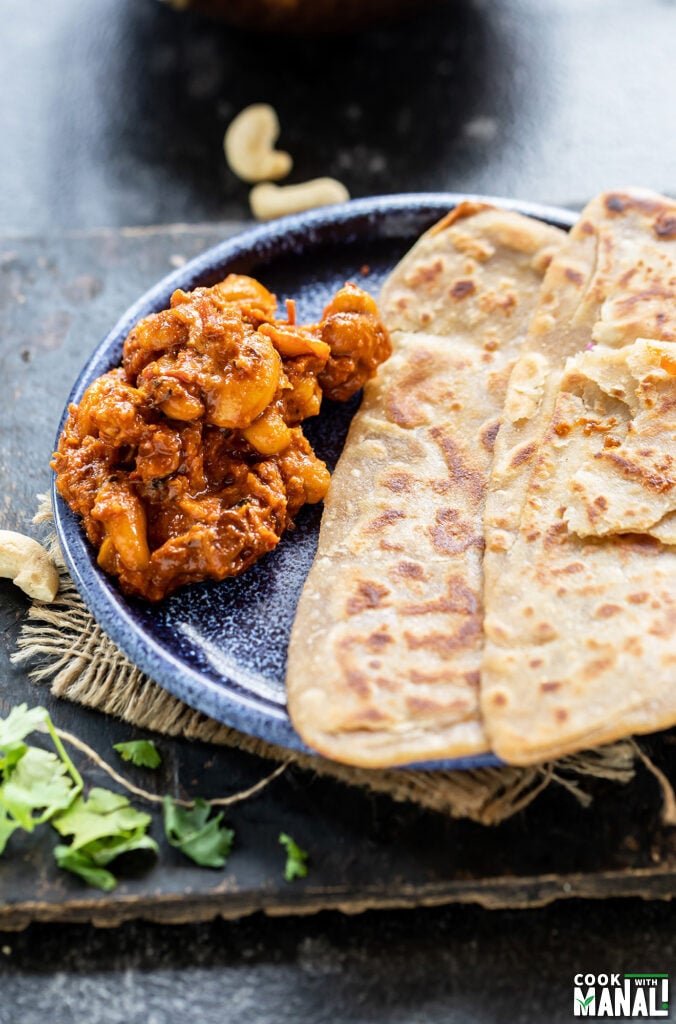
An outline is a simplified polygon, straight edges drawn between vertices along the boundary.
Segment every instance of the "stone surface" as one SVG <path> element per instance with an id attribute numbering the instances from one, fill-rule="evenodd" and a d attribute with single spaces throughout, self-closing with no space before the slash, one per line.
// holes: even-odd
<path id="1" fill-rule="evenodd" d="M 253 1024 L 474 1024 L 565 1024 L 573 1018 L 573 976 L 578 972 L 672 970 L 676 951 L 673 906 L 632 901 L 597 903 L 570 902 L 538 911 L 486 911 L 466 907 L 345 917 L 326 913 L 311 918 L 270 920 L 259 916 L 236 923 L 215 922 L 201 926 L 161 927 L 137 923 L 110 932 L 81 927 L 35 927 L 22 934 L 0 934 L 0 1024 L 43 1024 L 46 1017 L 57 1024 L 155 1024 L 246 1022 Z"/>
<path id="2" fill-rule="evenodd" d="M 340 39 L 282 39 L 238 32 L 198 15 L 177 12 L 157 0 L 53 0 L 39 5 L 0 0 L 3 37 L 0 130 L 3 157 L 0 230 L 24 232 L 247 217 L 247 189 L 225 166 L 221 143 L 227 124 L 244 105 L 265 100 L 277 106 L 282 124 L 281 144 L 295 159 L 292 182 L 327 173 L 341 178 L 355 196 L 399 191 L 442 190 L 476 191 L 564 205 L 579 204 L 599 189 L 632 183 L 672 190 L 676 137 L 670 129 L 676 94 L 673 60 L 676 8 L 669 0 L 447 0 L 438 11 L 402 24 Z"/>

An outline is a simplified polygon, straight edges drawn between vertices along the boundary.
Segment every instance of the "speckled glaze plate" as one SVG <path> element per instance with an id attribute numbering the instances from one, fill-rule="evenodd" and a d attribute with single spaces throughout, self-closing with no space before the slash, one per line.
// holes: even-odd
<path id="1" fill-rule="evenodd" d="M 56 528 L 68 567 L 86 604 L 102 628 L 137 666 L 172 694 L 215 719 L 248 734 L 291 749 L 309 752 L 292 726 L 287 713 L 284 684 L 288 640 L 302 586 L 314 556 L 322 506 L 305 506 L 297 518 L 296 529 L 286 534 L 278 546 L 241 577 L 217 583 L 209 582 L 186 587 L 153 606 L 124 596 L 100 569 L 77 518 L 54 490 Z M 301 322 L 319 318 L 331 295 L 351 278 L 376 295 L 386 276 L 423 231 L 463 200 L 487 198 L 454 194 L 422 194 L 360 200 L 283 219 L 247 231 L 211 249 L 162 280 L 129 309 L 93 353 L 76 382 L 68 402 L 78 402 L 90 382 L 119 363 L 125 336 L 139 319 L 168 306 L 173 290 L 213 285 L 231 271 L 256 276 L 282 300 L 294 297 Z M 320 416 L 305 423 L 305 430 L 316 452 L 333 469 L 360 396 L 345 404 L 324 403 Z M 563 209 L 489 198 L 491 202 L 569 229 L 576 217 Z M 424 764 L 429 769 L 462 769 L 498 763 L 493 755 Z"/>

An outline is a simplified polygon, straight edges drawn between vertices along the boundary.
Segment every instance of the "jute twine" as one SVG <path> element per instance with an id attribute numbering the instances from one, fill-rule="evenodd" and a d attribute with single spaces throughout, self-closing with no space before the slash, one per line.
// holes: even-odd
<path id="1" fill-rule="evenodd" d="M 35 683 L 48 684 L 53 695 L 113 715 L 129 723 L 163 734 L 238 748 L 273 762 L 288 762 L 310 772 L 339 780 L 345 784 L 389 796 L 396 801 L 412 801 L 428 809 L 458 818 L 468 818 L 485 825 L 495 825 L 521 811 L 551 784 L 566 787 L 583 806 L 592 800 L 583 787 L 585 778 L 601 778 L 625 785 L 634 777 L 637 758 L 644 762 L 657 778 L 663 790 L 665 817 L 676 816 L 676 803 L 669 783 L 631 739 L 532 767 L 489 767 L 469 771 L 367 770 L 341 765 L 322 758 L 283 749 L 220 724 L 168 694 L 130 662 L 89 614 L 65 567 L 53 529 L 46 543 L 59 568 L 62 586 L 54 604 L 33 603 L 23 625 L 12 661 L 31 664 L 30 676 Z M 42 496 L 35 523 L 48 524 L 53 520 L 49 499 Z"/>

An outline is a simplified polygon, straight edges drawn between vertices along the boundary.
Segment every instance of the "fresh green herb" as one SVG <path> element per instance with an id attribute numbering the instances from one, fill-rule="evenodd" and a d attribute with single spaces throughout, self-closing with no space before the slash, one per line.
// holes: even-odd
<path id="1" fill-rule="evenodd" d="M 104 840 L 118 842 L 123 839 L 127 840 L 147 829 L 152 820 L 150 815 L 139 811 L 132 807 L 126 797 L 102 788 L 92 788 L 87 799 L 81 796 L 76 799 L 68 810 L 53 820 L 53 827 L 63 836 L 72 836 L 71 849 L 87 848 L 93 843 Z"/>
<path id="2" fill-rule="evenodd" d="M 22 704 L 11 709 L 6 719 L 0 720 L 0 750 L 5 756 L 0 761 L 0 770 L 4 770 L 8 766 L 9 760 L 8 755 L 18 750 L 22 752 L 25 747 L 23 740 L 34 731 L 46 731 L 47 711 L 41 707 L 28 708 L 26 704 Z"/>
<path id="3" fill-rule="evenodd" d="M 92 788 L 87 798 L 83 796 L 83 780 L 65 749 L 61 737 L 88 755 L 99 767 L 128 788 L 152 802 L 159 798 L 126 782 L 90 748 L 76 737 L 57 732 L 45 708 L 22 705 L 13 708 L 5 719 L 0 719 L 0 857 L 14 832 L 20 829 L 29 832 L 46 822 L 71 842 L 57 845 L 53 852 L 58 866 L 77 875 L 89 884 L 107 891 L 115 888 L 117 879 L 107 866 L 122 855 L 134 851 L 147 851 L 157 854 L 157 844 L 147 833 L 152 817 L 133 808 L 126 797 L 102 788 Z M 168 796 L 163 799 L 164 825 L 169 842 L 200 866 L 219 868 L 225 864 L 232 848 L 235 832 L 223 824 L 223 812 L 213 813 L 212 805 L 198 798 L 192 807 L 182 808 Z M 153 742 L 142 740 L 114 745 L 116 750 L 126 760 L 140 766 L 155 768 L 162 762 Z M 279 841 L 287 848 L 286 878 L 305 877 L 307 853 L 299 848 L 289 836 L 282 834 Z M 47 734 L 52 741 L 54 751 L 25 742 L 32 732 Z M 281 774 L 278 768 L 252 790 L 228 798 L 227 803 L 248 796 Z"/>
<path id="4" fill-rule="evenodd" d="M 24 704 L 12 709 L 7 717 L 0 721 L 0 854 L 4 849 L 8 839 L 18 827 L 31 832 L 38 826 L 69 806 L 82 789 L 82 779 L 67 755 L 45 709 L 40 707 L 30 709 Z M 49 733 L 58 754 L 30 745 L 24 742 L 28 735 L 37 730 Z"/>
<path id="5" fill-rule="evenodd" d="M 77 875 L 90 885 L 106 891 L 112 891 L 117 886 L 117 879 L 112 873 L 104 868 L 98 868 L 91 859 L 83 851 L 75 850 L 63 845 L 57 845 L 53 851 L 56 862 L 59 867 Z"/>
<path id="6" fill-rule="evenodd" d="M 303 878 L 307 876 L 308 866 L 307 868 L 308 853 L 299 847 L 295 841 L 286 833 L 280 833 L 278 842 L 285 847 L 287 854 L 284 876 L 286 881 L 291 881 L 295 878 Z"/>
<path id="7" fill-rule="evenodd" d="M 110 872 L 98 871 L 124 853 L 141 850 L 158 852 L 157 843 L 146 834 L 152 819 L 150 815 L 138 811 L 130 805 L 126 797 L 101 788 L 92 788 L 88 798 L 78 797 L 68 810 L 53 819 L 52 826 L 63 836 L 72 836 L 71 844 L 67 847 L 58 846 L 54 852 L 58 865 L 78 874 L 86 880 L 107 890 L 115 887 L 116 880 Z"/>
<path id="8" fill-rule="evenodd" d="M 225 864 L 231 850 L 234 837 L 234 831 L 221 824 L 223 811 L 210 818 L 211 806 L 207 801 L 196 799 L 194 809 L 180 808 L 169 796 L 165 796 L 163 803 L 163 811 L 165 831 L 169 842 L 200 866 L 219 868 Z"/>
<path id="9" fill-rule="evenodd" d="M 77 874 L 89 883 L 108 890 L 115 887 L 116 877 L 104 867 L 123 853 L 143 849 L 157 853 L 157 845 L 146 833 L 151 820 L 150 816 L 135 810 L 124 797 L 103 789 L 92 789 L 88 799 L 82 797 L 83 782 L 65 749 L 46 710 L 40 707 L 29 709 L 25 704 L 14 708 L 4 720 L 0 719 L 0 855 L 4 852 L 8 840 L 18 828 L 31 833 L 38 825 L 48 822 L 63 836 L 73 836 L 70 845 L 56 846 L 54 853 L 58 865 Z M 26 743 L 27 736 L 36 730 L 51 736 L 56 753 Z"/>
<path id="10" fill-rule="evenodd" d="M 50 819 L 58 812 L 67 808 L 74 796 L 72 781 L 68 775 L 66 765 L 54 754 L 37 747 L 27 747 L 19 760 L 7 774 L 0 786 L 0 805 L 25 831 L 32 832 L 34 827 Z"/>
<path id="11" fill-rule="evenodd" d="M 118 752 L 124 761 L 133 763 L 136 767 L 145 767 L 151 769 L 156 769 L 161 764 L 162 758 L 153 741 L 149 740 L 138 740 L 114 744 L 115 751 Z"/>

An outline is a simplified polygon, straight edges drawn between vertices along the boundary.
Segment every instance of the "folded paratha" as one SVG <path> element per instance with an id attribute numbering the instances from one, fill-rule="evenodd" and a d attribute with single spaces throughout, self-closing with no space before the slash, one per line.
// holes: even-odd
<path id="1" fill-rule="evenodd" d="M 503 423 L 497 441 L 486 510 L 485 599 L 486 611 L 481 700 L 484 722 L 493 750 L 506 760 L 519 765 L 548 759 L 635 733 L 652 731 L 676 724 L 676 336 L 676 203 L 651 193 L 635 190 L 601 195 L 590 204 L 546 273 L 541 302 L 509 386 Z"/>
<path id="2" fill-rule="evenodd" d="M 565 235 L 551 226 L 481 204 L 464 203 L 422 237 L 387 280 L 380 300 L 381 315 L 392 333 L 393 354 L 366 387 L 326 499 L 317 555 L 301 597 L 290 642 L 287 681 L 289 713 L 297 730 L 310 747 L 335 760 L 371 768 L 476 754 L 489 749 L 479 715 L 478 685 L 483 640 L 482 579 L 484 494 L 509 371 L 526 333 L 546 267 Z"/>

